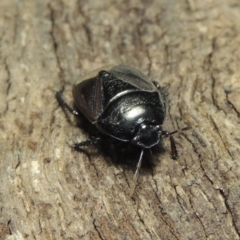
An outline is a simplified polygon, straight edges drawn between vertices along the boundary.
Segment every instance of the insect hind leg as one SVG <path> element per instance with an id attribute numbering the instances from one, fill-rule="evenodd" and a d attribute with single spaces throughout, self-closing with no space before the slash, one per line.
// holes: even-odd
<path id="1" fill-rule="evenodd" d="M 168 94 L 168 87 L 164 86 L 163 87 L 159 85 L 160 84 L 156 81 L 152 81 L 155 86 L 159 91 L 162 95 L 164 99 L 165 99 Z"/>
<path id="2" fill-rule="evenodd" d="M 99 143 L 99 141 L 102 139 L 99 137 L 92 137 L 84 141 L 77 143 L 73 143 L 71 146 L 72 148 L 76 150 L 81 150 L 79 151 L 84 150 L 82 149 L 91 145 Z"/>

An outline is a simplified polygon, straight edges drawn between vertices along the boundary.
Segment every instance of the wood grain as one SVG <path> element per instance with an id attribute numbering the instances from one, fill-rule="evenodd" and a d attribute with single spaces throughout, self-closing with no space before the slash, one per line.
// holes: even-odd
<path id="1" fill-rule="evenodd" d="M 238 0 L 217 0 L 207 1 L 193 0 L 105 1 L 55 0 L 27 1 L 1 0 L 0 5 L 0 188 L 0 239 L 180 239 L 231 239 L 240 239 L 240 70 L 239 66 L 240 44 L 240 6 Z M 92 70 L 116 62 L 126 63 L 140 69 L 151 78 L 168 88 L 167 104 L 168 108 L 167 118 L 164 124 L 164 129 L 170 131 L 190 125 L 191 130 L 174 135 L 180 155 L 176 162 L 170 158 L 169 141 L 164 140 L 165 151 L 153 157 L 158 162 L 150 169 L 142 168 L 133 199 L 129 195 L 129 189 L 135 169 L 125 164 L 116 164 L 98 148 L 83 153 L 72 151 L 66 143 L 88 139 L 87 129 L 77 127 L 72 117 L 67 118 L 57 103 L 54 96 L 56 90 L 62 90 L 66 100 L 72 104 L 71 88 L 76 79 Z"/>

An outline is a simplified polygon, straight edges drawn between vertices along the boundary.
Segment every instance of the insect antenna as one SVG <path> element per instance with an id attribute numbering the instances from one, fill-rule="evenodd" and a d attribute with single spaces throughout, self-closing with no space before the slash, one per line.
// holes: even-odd
<path id="1" fill-rule="evenodd" d="M 144 153 L 144 149 L 142 149 L 140 155 L 136 169 L 133 179 L 133 184 L 130 190 L 130 196 L 132 196 L 134 192 L 137 181 L 139 175 L 139 171 L 142 163 L 143 153 Z"/>

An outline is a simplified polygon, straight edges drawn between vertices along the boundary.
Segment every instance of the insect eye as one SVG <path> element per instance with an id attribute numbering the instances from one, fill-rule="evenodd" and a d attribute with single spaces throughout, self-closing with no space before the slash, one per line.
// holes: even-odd
<path id="1" fill-rule="evenodd" d="M 108 72 L 104 70 L 103 70 L 99 72 L 99 76 L 101 77 L 105 77 L 106 78 L 110 76 L 109 72 Z"/>

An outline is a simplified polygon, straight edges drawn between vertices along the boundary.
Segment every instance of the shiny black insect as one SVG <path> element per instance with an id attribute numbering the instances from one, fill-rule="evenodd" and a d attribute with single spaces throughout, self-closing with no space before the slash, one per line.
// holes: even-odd
<path id="1" fill-rule="evenodd" d="M 134 177 L 134 182 L 136 182 L 141 164 L 143 155 L 145 149 L 149 149 L 158 144 L 162 137 L 170 137 L 172 158 L 177 159 L 177 152 L 174 140 L 172 136 L 176 131 L 170 133 L 162 129 L 162 125 L 164 121 L 166 113 L 165 104 L 161 90 L 156 83 L 151 81 L 144 75 L 137 70 L 123 65 L 119 65 L 108 71 L 100 71 L 97 76 L 86 80 L 74 85 L 73 90 L 73 97 L 77 110 L 72 109 L 62 98 L 59 92 L 55 94 L 61 106 L 69 110 L 73 115 L 78 116 L 80 112 L 102 133 L 123 142 L 128 142 L 139 147 L 141 152 Z M 99 142 L 100 137 L 92 137 L 86 141 L 74 144 L 74 148 L 78 149 Z"/>

